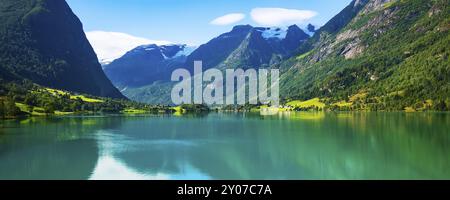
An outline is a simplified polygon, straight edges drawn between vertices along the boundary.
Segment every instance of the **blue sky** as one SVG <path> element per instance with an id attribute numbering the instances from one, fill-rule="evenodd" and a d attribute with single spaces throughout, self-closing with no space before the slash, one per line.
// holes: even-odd
<path id="1" fill-rule="evenodd" d="M 287 26 L 295 23 L 303 28 L 309 23 L 320 27 L 344 8 L 352 0 L 66 0 L 74 12 L 82 21 L 88 38 L 101 62 L 109 62 L 120 57 L 137 46 L 145 44 L 164 44 L 171 43 L 186 44 L 196 46 L 203 44 L 215 37 L 231 30 L 233 26 L 240 24 L 250 24 L 254 26 Z"/>
<path id="2" fill-rule="evenodd" d="M 304 10 L 309 10 L 317 12 L 317 15 L 307 21 L 317 25 L 322 25 L 333 16 L 349 4 L 351 0 L 67 0 L 72 9 L 82 21 L 86 32 L 97 30 L 106 31 L 121 32 L 141 37 L 157 40 L 165 40 L 178 43 L 201 44 L 224 32 L 229 31 L 235 24 L 222 26 L 212 25 L 209 23 L 216 18 L 231 13 L 242 13 L 246 15 L 245 19 L 236 24 L 247 24 L 258 25 L 251 18 L 250 13 L 253 8 L 280 8 Z"/>

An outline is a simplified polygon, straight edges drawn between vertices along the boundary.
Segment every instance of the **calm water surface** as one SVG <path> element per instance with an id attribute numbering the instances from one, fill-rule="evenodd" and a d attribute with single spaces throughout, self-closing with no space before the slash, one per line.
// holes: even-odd
<path id="1" fill-rule="evenodd" d="M 254 114 L 212 114 L 199 116 L 142 116 L 138 117 L 114 116 L 92 117 L 35 118 L 0 122 L 0 179 L 201 179 L 390 179 L 450 179 L 450 113 L 286 113 L 268 117 Z"/>

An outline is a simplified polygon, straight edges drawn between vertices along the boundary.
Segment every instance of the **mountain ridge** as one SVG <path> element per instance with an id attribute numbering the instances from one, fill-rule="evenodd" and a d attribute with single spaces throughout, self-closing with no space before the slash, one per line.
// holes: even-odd
<path id="1" fill-rule="evenodd" d="M 293 25 L 285 28 L 274 27 L 270 28 L 262 27 L 255 27 L 248 25 L 237 25 L 230 31 L 222 34 L 212 39 L 208 42 L 198 47 L 191 53 L 180 59 L 175 60 L 162 58 L 159 47 L 153 46 L 159 58 L 151 58 L 151 56 L 145 56 L 145 46 L 137 47 L 112 63 L 108 65 L 104 66 L 104 71 L 116 86 L 123 89 L 122 92 L 131 99 L 138 101 L 144 101 L 148 103 L 167 103 L 170 99 L 170 91 L 172 83 L 170 82 L 171 74 L 176 68 L 183 68 L 193 72 L 193 62 L 200 59 L 203 63 L 203 69 L 206 70 L 214 67 L 223 70 L 229 68 L 242 68 L 246 69 L 251 68 L 267 68 L 276 63 L 280 63 L 285 58 L 290 56 L 298 46 L 307 40 L 310 36 L 297 26 Z M 144 55 L 139 58 L 138 55 Z M 133 55 L 136 57 L 129 57 Z"/>
<path id="2" fill-rule="evenodd" d="M 147 45 L 141 45 L 127 52 L 126 54 L 107 65 L 103 66 L 105 73 L 118 88 L 140 87 L 151 84 L 157 81 L 161 81 L 165 82 L 170 81 L 171 72 L 177 68 L 183 67 L 187 57 L 187 55 L 195 48 L 184 44 L 162 45 L 151 44 Z"/>

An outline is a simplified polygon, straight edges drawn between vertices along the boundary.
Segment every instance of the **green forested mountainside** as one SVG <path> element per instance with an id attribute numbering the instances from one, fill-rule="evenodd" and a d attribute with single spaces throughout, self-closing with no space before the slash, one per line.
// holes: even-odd
<path id="1" fill-rule="evenodd" d="M 155 113 L 171 113 L 176 111 L 171 108 L 166 106 L 153 106 L 145 104 L 122 99 L 117 99 L 98 97 L 66 91 L 43 87 L 35 84 L 27 80 L 25 80 L 19 84 L 10 82 L 0 82 L 0 119 L 7 118 L 12 118 L 26 116 L 38 116 L 61 115 L 111 113 L 132 114 Z"/>
<path id="2" fill-rule="evenodd" d="M 274 38 L 263 37 L 262 32 L 270 29 L 247 26 L 237 26 L 230 32 L 222 35 L 201 46 L 186 59 L 192 64 L 194 60 L 203 60 L 204 68 L 217 67 L 275 67 L 281 69 L 281 98 L 286 105 L 303 108 L 313 106 L 320 108 L 351 110 L 450 110 L 450 64 L 448 60 L 450 39 L 450 0 L 354 0 L 337 15 L 317 31 L 313 37 L 308 39 L 305 33 L 296 27 L 291 26 L 287 36 L 289 42 L 283 42 Z M 96 56 L 83 31 L 81 23 L 63 0 L 0 0 L 0 86 L 29 80 L 44 87 L 55 88 L 85 94 L 115 98 L 125 98 L 106 77 L 101 68 Z M 170 104 L 170 91 L 173 83 L 157 81 L 153 84 L 135 88 L 124 88 L 123 93 L 137 101 Z M 0 96 L 7 104 L 1 104 L 13 106 L 15 90 Z M 23 102 L 26 94 L 19 94 L 19 100 Z M 18 111 L 12 108 L 7 112 Z M 8 85 L 6 91 L 11 91 Z"/>
<path id="3" fill-rule="evenodd" d="M 64 0 L 0 0 L 0 78 L 8 82 L 13 81 L 20 82 L 24 79 L 28 79 L 40 85 L 94 95 L 115 98 L 125 98 L 111 83 L 104 74 L 96 56 L 83 31 L 82 24 Z"/>
<path id="4" fill-rule="evenodd" d="M 383 110 L 425 109 L 448 110 L 450 106 L 450 63 L 448 59 L 450 51 L 450 0 L 392 0 L 384 1 L 380 0 L 358 1 L 354 0 L 345 10 L 353 10 L 359 5 L 356 16 L 346 23 L 341 13 L 320 29 L 312 39 L 305 45 L 299 48 L 299 54 L 280 65 L 283 74 L 281 79 L 281 95 L 285 101 L 310 99 L 318 97 L 330 105 L 345 105 L 346 109 Z M 336 25 L 331 22 L 345 23 Z"/>
<path id="5" fill-rule="evenodd" d="M 172 104 L 171 95 L 171 91 L 173 87 L 174 87 L 176 83 L 174 82 L 157 82 L 143 87 L 135 88 L 131 88 L 129 87 L 123 90 L 122 89 L 122 93 L 130 99 L 135 100 L 133 101 L 148 103 L 153 104 L 166 105 L 170 105 Z"/>

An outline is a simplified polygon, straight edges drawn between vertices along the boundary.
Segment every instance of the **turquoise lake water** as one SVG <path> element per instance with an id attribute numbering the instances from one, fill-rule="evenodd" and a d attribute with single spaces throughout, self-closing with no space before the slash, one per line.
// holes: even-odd
<path id="1" fill-rule="evenodd" d="M 323 113 L 294 112 L 268 116 L 240 113 L 235 114 L 215 113 L 200 115 L 174 116 L 115 116 L 36 118 L 0 121 L 0 179 L 92 179 L 96 180 L 121 179 L 169 180 L 250 179 L 315 179 L 450 179 L 450 114 L 446 113 Z"/>

